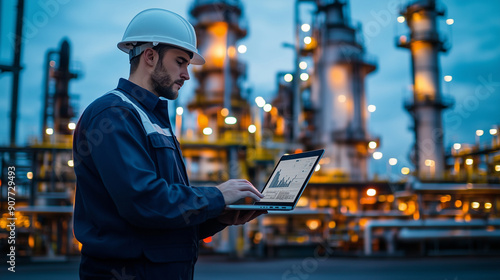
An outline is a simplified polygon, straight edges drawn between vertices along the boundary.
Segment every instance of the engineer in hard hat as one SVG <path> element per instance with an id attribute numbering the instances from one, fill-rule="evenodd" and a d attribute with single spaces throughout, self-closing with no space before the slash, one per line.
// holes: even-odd
<path id="1" fill-rule="evenodd" d="M 204 63 L 204 58 L 198 53 L 194 28 L 186 19 L 170 11 L 159 9 L 148 9 L 136 15 L 128 26 L 118 47 L 130 56 L 130 75 L 128 79 L 120 79 L 117 88 L 97 99 L 85 110 L 78 123 L 74 136 L 73 151 L 77 181 L 74 212 L 74 235 L 82 245 L 80 271 L 80 279 L 193 279 L 194 263 L 197 259 L 199 240 L 212 235 L 230 225 L 246 223 L 264 212 L 246 211 L 226 211 L 224 206 L 246 197 L 258 200 L 263 197 L 251 183 L 243 179 L 230 180 L 215 187 L 194 187 L 190 185 L 180 149 L 169 120 L 168 101 L 176 99 L 184 82 L 190 79 L 187 67 L 191 64 L 199 65 Z"/>

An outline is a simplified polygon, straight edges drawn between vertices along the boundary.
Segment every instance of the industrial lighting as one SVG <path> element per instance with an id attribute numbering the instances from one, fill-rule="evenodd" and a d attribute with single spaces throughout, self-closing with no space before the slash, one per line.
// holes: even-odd
<path id="1" fill-rule="evenodd" d="M 461 148 L 461 144 L 459 143 L 455 143 L 454 142 L 453 147 L 455 150 L 459 150 Z"/>
<path id="2" fill-rule="evenodd" d="M 410 173 L 410 169 L 408 167 L 404 167 L 401 169 L 401 173 L 404 175 L 408 175 Z"/>
<path id="3" fill-rule="evenodd" d="M 208 127 L 207 127 L 203 129 L 203 134 L 206 135 L 211 135 L 213 132 L 212 128 Z"/>
<path id="4" fill-rule="evenodd" d="M 399 37 L 399 41 L 401 44 L 405 44 L 407 41 L 407 37 L 403 35 Z"/>
<path id="5" fill-rule="evenodd" d="M 51 128 L 47 128 L 46 130 L 46 134 L 48 135 L 52 135 L 54 132 L 55 131 Z"/>
<path id="6" fill-rule="evenodd" d="M 484 205 L 485 209 L 491 209 L 492 207 L 492 203 L 488 202 L 487 201 Z"/>
<path id="7" fill-rule="evenodd" d="M 450 25 L 454 24 L 454 19 L 450 19 L 452 18 L 446 20 L 446 24 Z"/>
<path id="8" fill-rule="evenodd" d="M 306 73 L 301 73 L 300 75 L 300 79 L 303 81 L 307 81 L 309 79 L 309 75 Z"/>
<path id="9" fill-rule="evenodd" d="M 346 96 L 344 95 L 339 95 L 338 97 L 338 101 L 342 103 L 344 103 L 346 100 Z"/>
<path id="10" fill-rule="evenodd" d="M 304 32 L 308 32 L 311 28 L 311 26 L 309 24 L 305 23 L 303 25 L 302 23 L 301 30 Z"/>
<path id="11" fill-rule="evenodd" d="M 225 118 L 225 123 L 231 125 L 235 124 L 237 123 L 237 119 L 236 118 L 232 116 L 229 116 Z"/>
<path id="12" fill-rule="evenodd" d="M 495 165 L 495 170 L 496 172 L 500 172 L 500 165 Z"/>
<path id="13" fill-rule="evenodd" d="M 246 45 L 239 45 L 237 49 L 239 53 L 244 54 L 242 53 L 246 53 L 247 49 Z"/>
<path id="14" fill-rule="evenodd" d="M 372 113 L 376 111 L 376 106 L 374 105 L 369 105 L 367 108 L 370 113 Z"/>
<path id="15" fill-rule="evenodd" d="M 74 161 L 72 160 L 68 160 L 67 164 L 68 164 L 69 167 L 74 167 Z"/>
<path id="16" fill-rule="evenodd" d="M 397 164 L 398 160 L 395 158 L 390 158 L 388 162 L 389 162 L 389 165 L 393 166 Z"/>
<path id="17" fill-rule="evenodd" d="M 291 74 L 285 74 L 284 76 L 284 80 L 287 82 L 291 82 L 293 79 L 293 75 Z"/>
<path id="18" fill-rule="evenodd" d="M 221 108 L 221 114 L 223 117 L 227 117 L 229 114 L 229 110 L 227 108 L 223 108 L 222 110 Z"/>
<path id="19" fill-rule="evenodd" d="M 468 158 L 467 160 L 466 158 L 465 164 L 468 165 L 472 165 L 473 163 L 473 159 Z"/>
<path id="20" fill-rule="evenodd" d="M 272 105 L 270 104 L 265 104 L 263 108 L 265 112 L 270 112 L 272 109 Z"/>
<path id="21" fill-rule="evenodd" d="M 374 141 L 370 141 L 368 144 L 368 146 L 370 149 L 374 149 L 377 148 L 377 142 Z"/>
<path id="22" fill-rule="evenodd" d="M 460 208 L 462 205 L 462 201 L 460 200 L 456 200 L 455 202 L 455 206 L 456 208 Z"/>
<path id="23" fill-rule="evenodd" d="M 307 62 L 303 61 L 299 63 L 299 67 L 300 69 L 305 70 L 306 69 L 308 65 L 307 66 Z"/>
<path id="24" fill-rule="evenodd" d="M 404 211 L 408 208 L 406 203 L 402 202 L 400 204 L 399 202 L 398 208 L 400 211 Z"/>
<path id="25" fill-rule="evenodd" d="M 70 122 L 69 124 L 68 122 L 68 127 L 70 130 L 74 130 L 76 128 L 76 124 L 72 122 Z"/>
<path id="26" fill-rule="evenodd" d="M 320 223 L 320 221 L 315 219 L 310 219 L 312 220 L 308 220 L 307 219 L 306 224 L 310 230 L 315 230 L 319 227 Z"/>
<path id="27" fill-rule="evenodd" d="M 310 44 L 312 42 L 312 38 L 309 36 L 304 37 L 304 40 L 303 40 L 306 45 Z"/>
<path id="28" fill-rule="evenodd" d="M 27 171 L 27 177 L 29 180 L 33 179 L 33 172 L 29 171 L 28 173 Z"/>
<path id="29" fill-rule="evenodd" d="M 319 171 L 321 168 L 320 164 L 318 164 L 315 169 L 315 172 Z"/>
<path id="30" fill-rule="evenodd" d="M 403 16 L 399 16 L 397 19 L 398 22 L 401 23 L 405 22 L 405 17 Z"/>
<path id="31" fill-rule="evenodd" d="M 482 136 L 484 133 L 484 131 L 482 130 L 476 130 L 476 135 L 478 136 Z"/>
<path id="32" fill-rule="evenodd" d="M 453 81 L 452 80 L 452 76 L 451 75 L 448 75 L 444 76 L 444 81 L 449 82 Z"/>
<path id="33" fill-rule="evenodd" d="M 492 135 L 496 135 L 498 132 L 499 131 L 495 128 L 491 129 L 490 128 L 489 133 Z"/>
<path id="34" fill-rule="evenodd" d="M 433 160 L 427 159 L 426 159 L 424 163 L 425 163 L 425 165 L 429 167 L 434 166 L 435 162 Z"/>
<path id="35" fill-rule="evenodd" d="M 255 133 L 257 129 L 255 125 L 251 124 L 252 125 L 249 125 L 248 129 L 249 133 Z"/>
<path id="36" fill-rule="evenodd" d="M 259 96 L 255 98 L 255 103 L 256 101 L 257 106 L 263 108 L 266 103 L 265 99 L 263 97 Z"/>
<path id="37" fill-rule="evenodd" d="M 472 201 L 471 206 L 473 209 L 478 209 L 480 207 L 480 203 L 478 202 L 473 202 Z"/>
<path id="38" fill-rule="evenodd" d="M 367 195 L 371 197 L 375 196 L 377 192 L 376 191 L 375 189 L 371 188 L 369 188 L 366 192 Z"/>
<path id="39" fill-rule="evenodd" d="M 374 152 L 373 154 L 373 158 L 376 160 L 378 160 L 382 158 L 383 156 L 384 155 L 380 152 Z"/>
<path id="40" fill-rule="evenodd" d="M 178 115 L 182 115 L 184 110 L 183 109 L 182 107 L 177 107 L 176 110 L 176 114 Z"/>

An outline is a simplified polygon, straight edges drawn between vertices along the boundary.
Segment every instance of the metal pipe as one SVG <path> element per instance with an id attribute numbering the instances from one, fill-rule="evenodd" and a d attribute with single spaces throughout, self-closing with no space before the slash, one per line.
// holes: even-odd
<path id="1" fill-rule="evenodd" d="M 17 125 L 18 109 L 19 83 L 21 67 L 20 63 L 21 59 L 22 33 L 23 22 L 22 22 L 24 10 L 24 0 L 18 0 L 16 20 L 15 41 L 14 49 L 14 53 L 13 70 L 12 68 L 13 76 L 12 90 L 11 111 L 10 136 L 10 145 L 15 147 L 16 143 Z"/>

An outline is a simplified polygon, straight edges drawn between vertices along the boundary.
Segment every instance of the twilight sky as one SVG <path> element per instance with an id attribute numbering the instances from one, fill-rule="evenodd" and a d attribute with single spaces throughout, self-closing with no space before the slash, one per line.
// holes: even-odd
<path id="1" fill-rule="evenodd" d="M 70 93 L 79 96 L 76 100 L 78 115 L 93 100 L 114 87 L 120 77 L 128 78 L 128 56 L 116 48 L 129 21 L 140 11 L 154 7 L 169 9 L 186 17 L 193 1 L 150 0 L 140 1 L 123 0 L 113 1 L 40 0 L 36 1 L 26 1 L 22 65 L 17 145 L 26 145 L 31 137 L 39 137 L 42 111 L 43 81 L 43 64 L 46 51 L 53 48 L 58 48 L 63 37 L 70 39 L 72 60 L 71 67 L 80 73 L 80 78 L 70 83 Z M 439 0 L 439 4 L 446 7 L 446 15 L 439 20 L 440 31 L 451 43 L 450 51 L 440 56 L 441 76 L 450 75 L 454 78 L 450 83 L 442 82 L 443 93 L 455 99 L 455 107 L 444 111 L 445 145 L 447 149 L 455 142 L 474 143 L 476 129 L 485 129 L 485 135 L 481 137 L 481 142 L 490 141 L 489 129 L 500 124 L 500 25 L 497 12 L 500 8 L 500 1 L 494 0 L 471 1 Z M 400 0 L 351 0 L 349 7 L 353 23 L 362 22 L 366 52 L 377 57 L 378 69 L 366 78 L 366 91 L 367 103 L 375 105 L 378 109 L 371 114 L 368 125 L 370 133 L 381 138 L 380 151 L 385 155 L 380 161 L 371 160 L 370 170 L 385 173 L 387 158 L 396 157 L 399 161 L 393 172 L 409 164 L 408 154 L 415 135 L 409 129 L 412 123 L 410 116 L 403 108 L 403 101 L 410 97 L 411 71 L 409 50 L 395 48 L 395 36 L 408 33 L 406 25 L 397 22 L 398 6 L 409 2 Z M 249 31 L 247 37 L 238 42 L 248 47 L 248 51 L 238 57 L 248 64 L 248 76 L 245 86 L 252 88 L 252 98 L 260 94 L 270 100 L 276 91 L 276 72 L 293 70 L 293 50 L 282 47 L 282 42 L 294 42 L 293 0 L 242 0 Z M 15 0 L 1 1 L 0 64 L 10 64 L 12 57 L 10 34 L 14 31 Z M 0 138 L 0 146 L 8 145 L 11 92 L 11 73 L 1 73 L 0 78 Z M 185 104 L 193 94 L 195 82 L 191 81 L 186 83 L 181 92 L 180 104 Z M 308 22 L 313 7 L 308 4 L 302 4 L 301 18 Z M 454 24 L 450 27 L 443 22 L 448 18 L 454 18 Z"/>

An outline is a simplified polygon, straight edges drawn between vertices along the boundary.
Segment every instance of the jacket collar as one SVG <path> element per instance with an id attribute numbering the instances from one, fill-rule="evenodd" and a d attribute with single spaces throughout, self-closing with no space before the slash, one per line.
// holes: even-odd
<path id="1" fill-rule="evenodd" d="M 153 93 L 145 89 L 126 79 L 120 78 L 117 89 L 121 90 L 131 96 L 135 99 L 149 111 L 153 111 L 156 106 L 161 99 Z M 160 102 L 163 103 L 165 102 Z"/>

